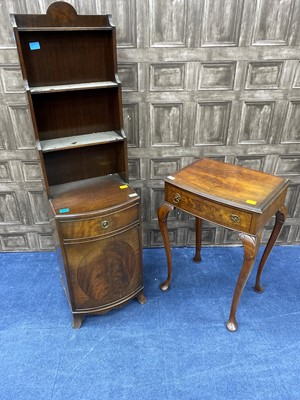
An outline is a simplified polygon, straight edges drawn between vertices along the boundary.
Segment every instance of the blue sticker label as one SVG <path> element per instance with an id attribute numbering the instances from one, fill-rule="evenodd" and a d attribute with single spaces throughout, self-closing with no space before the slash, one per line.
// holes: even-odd
<path id="1" fill-rule="evenodd" d="M 59 212 L 60 213 L 66 213 L 70 211 L 69 208 L 62 208 L 64 209 L 60 209 Z"/>
<path id="2" fill-rule="evenodd" d="M 31 50 L 39 50 L 40 48 L 40 43 L 38 42 L 29 42 L 30 51 Z"/>

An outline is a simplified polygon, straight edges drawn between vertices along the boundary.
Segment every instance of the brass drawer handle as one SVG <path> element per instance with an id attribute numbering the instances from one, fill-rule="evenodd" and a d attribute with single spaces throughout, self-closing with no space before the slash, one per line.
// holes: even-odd
<path id="1" fill-rule="evenodd" d="M 109 221 L 105 220 L 104 219 L 101 223 L 101 227 L 104 229 L 107 229 L 108 228 L 110 224 L 109 225 Z"/>
<path id="2" fill-rule="evenodd" d="M 233 221 L 231 222 L 238 223 L 240 222 L 240 218 L 239 216 L 235 214 L 231 214 L 230 217 L 230 219 Z"/>
<path id="3" fill-rule="evenodd" d="M 177 204 L 179 203 L 181 199 L 181 195 L 179 193 L 175 193 L 174 197 L 173 198 L 174 203 L 178 203 Z"/>

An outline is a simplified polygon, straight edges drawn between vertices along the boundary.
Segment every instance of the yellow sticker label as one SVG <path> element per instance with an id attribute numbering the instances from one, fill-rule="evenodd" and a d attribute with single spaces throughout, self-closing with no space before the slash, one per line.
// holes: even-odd
<path id="1" fill-rule="evenodd" d="M 246 200 L 246 203 L 253 205 L 256 205 L 257 203 L 257 201 L 253 200 Z"/>
<path id="2" fill-rule="evenodd" d="M 121 189 L 129 188 L 128 187 L 128 185 L 122 185 L 118 187 Z"/>

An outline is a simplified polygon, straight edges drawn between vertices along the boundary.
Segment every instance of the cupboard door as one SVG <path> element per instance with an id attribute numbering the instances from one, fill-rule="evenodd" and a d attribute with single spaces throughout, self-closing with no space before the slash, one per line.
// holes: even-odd
<path id="1" fill-rule="evenodd" d="M 69 279 L 70 290 L 73 294 L 73 311 L 104 311 L 123 303 L 136 295 L 142 287 L 142 279 L 140 243 L 140 232 L 138 224 L 122 233 L 102 239 L 79 241 L 63 244 L 67 262 L 67 275 Z"/>

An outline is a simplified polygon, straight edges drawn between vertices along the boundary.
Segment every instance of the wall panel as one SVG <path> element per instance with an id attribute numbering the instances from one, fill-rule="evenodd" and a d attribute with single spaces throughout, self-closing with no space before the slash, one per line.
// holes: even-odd
<path id="1" fill-rule="evenodd" d="M 287 177 L 292 181 L 287 198 L 288 218 L 279 240 L 280 244 L 300 243 L 300 0 L 69 0 L 81 14 L 111 13 L 117 32 L 119 74 L 123 89 L 123 101 L 124 127 L 128 137 L 129 170 L 131 182 L 142 198 L 143 246 L 161 246 L 162 242 L 157 223 L 157 209 L 163 200 L 163 178 L 199 158 L 204 156 Z M 23 0 L 1 1 L 0 18 L 0 154 L 0 251 L 53 250 L 53 241 L 39 164 L 34 144 L 34 137 L 28 111 L 12 29 L 8 13 L 44 13 L 52 0 L 27 1 Z M 169 225 L 171 243 L 176 246 L 193 245 L 195 241 L 194 219 L 176 210 L 170 214 Z M 202 242 L 206 245 L 233 245 L 240 243 L 235 232 L 204 222 Z M 264 230 L 263 243 L 269 238 L 274 218 Z"/>

